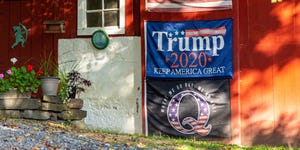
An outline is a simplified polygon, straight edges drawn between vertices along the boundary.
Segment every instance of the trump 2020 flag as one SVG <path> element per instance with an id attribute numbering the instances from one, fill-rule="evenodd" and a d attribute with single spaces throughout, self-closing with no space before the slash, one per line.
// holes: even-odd
<path id="1" fill-rule="evenodd" d="M 231 137 L 230 114 L 229 79 L 211 80 L 167 80 L 147 79 L 146 84 L 146 90 L 147 92 L 145 100 L 146 108 L 146 131 L 148 135 L 163 135 L 167 136 L 200 139 L 226 139 Z"/>
<path id="2" fill-rule="evenodd" d="M 225 19 L 223 20 L 199 21 L 164 22 L 155 22 L 149 21 L 145 22 L 146 64 L 146 74 L 147 78 L 167 78 L 165 79 L 174 78 L 202 78 L 206 77 L 213 78 L 219 77 L 224 78 L 232 78 L 233 74 L 232 69 L 232 19 Z"/>

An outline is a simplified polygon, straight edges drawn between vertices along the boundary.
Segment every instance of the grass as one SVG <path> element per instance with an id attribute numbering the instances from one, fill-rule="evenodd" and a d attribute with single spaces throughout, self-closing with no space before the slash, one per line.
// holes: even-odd
<path id="1" fill-rule="evenodd" d="M 139 147 L 144 148 L 148 150 L 148 148 L 152 148 L 154 150 L 168 149 L 175 150 L 212 150 L 300 150 L 299 148 L 292 148 L 281 146 L 276 147 L 264 146 L 266 145 L 248 147 L 244 147 L 232 144 L 227 144 L 215 142 L 202 141 L 198 141 L 193 139 L 184 139 L 174 138 L 162 136 L 149 136 L 133 134 L 122 134 L 114 132 L 103 130 L 80 130 L 80 132 L 75 131 L 80 134 L 85 133 L 85 135 L 111 144 L 118 144 L 125 145 L 133 147 Z"/>
<path id="2" fill-rule="evenodd" d="M 78 136 L 83 137 L 89 137 L 100 141 L 104 143 L 107 143 L 121 145 L 125 145 L 129 147 L 139 147 L 139 150 L 144 150 L 142 149 L 149 150 L 300 150 L 300 148 L 291 148 L 282 146 L 274 147 L 267 146 L 263 145 L 259 146 L 245 147 L 240 146 L 231 144 L 227 144 L 215 142 L 202 141 L 198 141 L 194 139 L 186 139 L 174 138 L 163 136 L 149 136 L 134 134 L 122 134 L 105 130 L 95 130 L 84 128 L 79 128 L 73 124 L 63 122 L 41 121 L 13 119 L 9 119 L 10 122 L 20 122 L 24 123 L 28 125 L 36 125 L 47 126 L 49 131 L 50 132 L 58 130 L 63 130 L 67 132 L 70 132 Z M 6 122 L 7 120 L 0 117 L 3 122 Z"/>

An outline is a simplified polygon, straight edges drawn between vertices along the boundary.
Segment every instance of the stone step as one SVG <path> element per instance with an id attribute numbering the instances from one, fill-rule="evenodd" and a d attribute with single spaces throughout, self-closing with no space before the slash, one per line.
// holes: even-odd
<path id="1" fill-rule="evenodd" d="M 22 113 L 18 110 L 0 110 L 0 115 L 1 117 L 10 118 L 15 118 L 19 119 L 22 118 Z"/>
<path id="2" fill-rule="evenodd" d="M 64 104 L 60 104 L 46 103 L 42 103 L 41 106 L 40 110 L 51 111 L 57 112 L 61 112 L 65 110 L 67 110 L 67 106 Z"/>
<path id="3" fill-rule="evenodd" d="M 53 103 L 57 104 L 61 104 L 64 102 L 57 96 L 51 96 L 45 95 L 42 97 L 42 101 L 45 102 Z"/>
<path id="4" fill-rule="evenodd" d="M 67 120 L 81 120 L 87 116 L 87 112 L 83 110 L 75 109 L 69 109 L 71 110 L 64 111 L 58 114 L 58 119 Z"/>
<path id="5" fill-rule="evenodd" d="M 78 99 L 70 99 L 70 100 L 67 104 L 68 108 L 73 109 L 81 109 L 83 106 L 83 100 L 81 99 L 76 98 Z"/>
<path id="6" fill-rule="evenodd" d="M 34 110 L 25 110 L 23 114 L 23 118 L 28 119 L 44 120 L 46 120 L 50 119 L 51 115 L 51 113 L 46 111 Z"/>
<path id="7" fill-rule="evenodd" d="M 0 102 L 0 110 L 5 110 L 9 109 L 14 110 L 18 110 L 35 109 L 39 109 L 41 105 L 37 99 L 23 98 L 11 98 L 9 99 L 1 99 Z"/>

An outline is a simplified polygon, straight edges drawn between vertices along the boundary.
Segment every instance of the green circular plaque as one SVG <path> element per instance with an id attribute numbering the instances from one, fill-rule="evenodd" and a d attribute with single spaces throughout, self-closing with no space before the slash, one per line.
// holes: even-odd
<path id="1" fill-rule="evenodd" d="M 103 49 L 107 47 L 109 43 L 109 38 L 105 31 L 101 30 L 98 30 L 94 32 L 92 36 L 92 40 L 91 38 L 93 46 L 98 49 Z"/>

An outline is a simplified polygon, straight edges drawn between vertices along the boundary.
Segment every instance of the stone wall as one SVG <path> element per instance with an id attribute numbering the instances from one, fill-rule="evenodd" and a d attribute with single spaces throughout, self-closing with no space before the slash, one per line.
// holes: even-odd
<path id="1" fill-rule="evenodd" d="M 62 120 L 66 121 L 81 120 L 87 116 L 87 112 L 81 109 L 83 106 L 83 99 L 71 99 L 68 103 L 64 104 L 62 102 L 57 96 L 44 96 L 40 99 L 26 98 L 0 98 L 0 117 L 11 118 L 25 119 L 44 120 L 51 120 L 53 121 Z"/>

